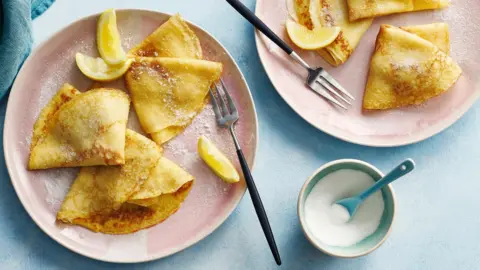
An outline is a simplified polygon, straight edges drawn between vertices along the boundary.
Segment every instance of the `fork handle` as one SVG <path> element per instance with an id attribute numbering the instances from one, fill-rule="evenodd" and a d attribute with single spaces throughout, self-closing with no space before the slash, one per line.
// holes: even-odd
<path id="1" fill-rule="evenodd" d="M 237 153 L 244 176 L 255 210 L 263 231 L 266 237 L 269 246 L 277 264 L 277 265 L 281 265 L 281 259 L 275 241 L 274 236 L 269 223 L 262 201 L 258 192 L 249 168 L 245 158 L 241 149 L 237 149 Z"/>
<path id="2" fill-rule="evenodd" d="M 293 51 L 293 49 L 279 37 L 264 23 L 257 16 L 238 0 L 226 0 L 229 4 L 254 26 L 264 34 L 284 51 L 290 55 Z"/>

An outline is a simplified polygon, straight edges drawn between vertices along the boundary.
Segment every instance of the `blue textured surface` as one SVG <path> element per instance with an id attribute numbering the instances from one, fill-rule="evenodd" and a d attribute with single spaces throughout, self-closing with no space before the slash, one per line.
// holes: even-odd
<path id="1" fill-rule="evenodd" d="M 55 0 L 3 0 L 1 4 L 0 27 L 0 80 L 0 99 L 9 91 L 19 69 L 23 62 L 30 52 L 33 40 L 32 35 L 32 20 L 43 13 Z"/>
<path id="2" fill-rule="evenodd" d="M 259 116 L 260 140 L 254 177 L 268 213 L 284 263 L 282 269 L 469 269 L 478 269 L 480 249 L 480 217 L 478 213 L 480 184 L 480 148 L 479 144 L 480 124 L 480 105 L 476 105 L 457 123 L 441 134 L 419 144 L 398 148 L 380 149 L 357 146 L 337 140 L 313 128 L 293 112 L 272 87 L 258 59 L 253 36 L 253 29 L 226 2 L 218 0 L 188 0 L 174 1 L 128 0 L 76 1 L 59 0 L 33 23 L 34 42 L 38 44 L 69 23 L 79 18 L 111 7 L 153 9 L 168 12 L 179 12 L 186 18 L 199 24 L 218 38 L 236 59 L 252 90 Z M 296 215 L 296 204 L 299 190 L 308 176 L 323 163 L 340 158 L 358 158 L 372 163 L 384 171 L 388 170 L 406 157 L 413 157 L 417 163 L 417 169 L 401 181 L 394 183 L 398 204 L 396 219 L 391 236 L 381 248 L 367 257 L 355 259 L 337 259 L 321 254 L 303 236 Z M 196 245 L 165 259 L 138 265 L 117 265 L 98 262 L 73 253 L 53 241 L 38 228 L 26 213 L 17 198 L 8 178 L 2 156 L 0 170 L 0 264 L 2 269 L 103 269 L 107 268 L 136 269 L 275 269 L 276 267 L 247 194 L 232 216 L 214 233 Z M 244 0 L 248 7 L 254 8 L 254 0 Z M 3 100 L 0 112 L 4 116 L 5 104 Z"/>

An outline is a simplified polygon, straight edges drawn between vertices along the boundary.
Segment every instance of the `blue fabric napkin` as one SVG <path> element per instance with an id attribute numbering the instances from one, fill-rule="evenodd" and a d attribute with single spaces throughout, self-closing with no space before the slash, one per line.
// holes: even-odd
<path id="1" fill-rule="evenodd" d="M 0 12 L 0 98 L 4 97 L 8 92 L 22 64 L 30 52 L 33 41 L 32 36 L 32 20 L 42 14 L 55 0 L 0 0 L 1 7 Z"/>

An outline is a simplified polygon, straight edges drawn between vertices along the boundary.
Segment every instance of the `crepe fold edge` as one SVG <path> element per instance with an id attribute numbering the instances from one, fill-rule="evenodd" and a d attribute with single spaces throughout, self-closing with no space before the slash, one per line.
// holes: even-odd
<path id="1" fill-rule="evenodd" d="M 118 146 L 108 143 L 114 133 L 125 131 L 130 103 L 130 97 L 122 91 L 109 88 L 101 88 L 83 92 L 79 91 L 69 84 L 64 84 L 42 110 L 34 126 L 27 169 L 32 170 L 65 167 L 71 167 L 101 165 L 116 165 L 124 163 L 124 153 L 122 143 Z M 83 116 L 82 108 L 92 109 L 98 99 L 104 99 L 118 108 L 117 115 L 118 120 L 105 123 L 97 123 L 94 128 L 100 128 L 96 133 L 85 139 L 91 143 L 90 147 L 76 145 L 74 138 L 78 140 L 82 136 L 74 129 L 81 130 L 90 128 L 85 120 L 81 120 Z M 66 131 L 64 125 L 68 126 L 74 124 L 83 125 L 83 128 L 72 126 Z M 97 111 L 102 112 L 100 104 Z"/>
<path id="2" fill-rule="evenodd" d="M 461 68 L 444 52 L 429 41 L 414 34 L 390 25 L 382 25 L 378 34 L 374 53 L 372 57 L 363 103 L 363 108 L 367 110 L 382 110 L 420 104 L 449 90 L 459 78 L 462 72 Z"/>
<path id="3" fill-rule="evenodd" d="M 111 234 L 122 234 L 131 233 L 154 225 L 164 220 L 177 211 L 191 189 L 194 179 L 191 175 L 173 162 L 162 156 L 160 147 L 147 138 L 131 130 L 127 130 L 126 164 L 121 166 L 99 166 L 82 168 L 69 191 L 57 215 L 57 220 L 66 223 L 79 225 L 96 232 Z"/>

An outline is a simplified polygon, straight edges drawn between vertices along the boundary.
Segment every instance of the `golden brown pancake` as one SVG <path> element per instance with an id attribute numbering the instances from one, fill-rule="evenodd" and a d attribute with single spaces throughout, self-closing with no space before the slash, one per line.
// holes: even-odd
<path id="1" fill-rule="evenodd" d="M 129 57 L 164 57 L 185 58 L 202 59 L 202 51 L 198 37 L 195 34 L 189 27 L 179 14 L 176 14 L 158 28 L 137 46 L 129 51 Z"/>
<path id="2" fill-rule="evenodd" d="M 366 18 L 376 17 L 395 13 L 399 13 L 423 10 L 430 9 L 437 9 L 446 7 L 450 4 L 450 0 L 347 0 L 349 9 L 349 18 L 351 21 L 355 21 L 359 19 Z"/>
<path id="3" fill-rule="evenodd" d="M 151 136 L 156 143 L 160 145 L 179 134 L 204 107 L 206 98 L 211 85 L 220 78 L 222 71 L 222 64 L 208 61 L 183 58 L 137 58 L 125 76 L 126 85 L 130 92 L 134 106 L 143 130 Z"/>
<path id="4" fill-rule="evenodd" d="M 401 29 L 414 34 L 430 42 L 436 46 L 441 50 L 447 54 L 449 54 L 450 50 L 450 38 L 449 33 L 448 24 L 444 23 L 433 23 L 431 24 L 421 25 L 400 27 Z"/>
<path id="5" fill-rule="evenodd" d="M 424 10 L 433 9 L 438 9 L 448 7 L 450 4 L 450 0 L 412 0 L 413 2 L 414 7 L 414 11 Z"/>
<path id="6" fill-rule="evenodd" d="M 124 156 L 125 133 L 130 103 L 128 95 L 119 90 L 101 88 L 82 93 L 69 84 L 65 84 L 41 112 L 35 124 L 32 138 L 28 168 L 32 170 L 60 167 L 69 167 L 103 165 L 116 165 L 125 163 Z"/>
<path id="7" fill-rule="evenodd" d="M 125 155 L 125 164 L 120 166 L 99 166 L 82 168 L 65 199 L 57 215 L 57 219 L 63 222 L 83 226 L 93 231 L 111 234 L 121 234 L 132 233 L 141 229 L 148 228 L 161 222 L 177 211 L 188 194 L 193 182 L 193 177 L 174 163 L 162 156 L 160 148 L 151 140 L 131 130 L 127 130 L 126 134 Z"/>
<path id="8" fill-rule="evenodd" d="M 289 0 L 294 2 L 293 7 L 298 19 L 298 23 L 305 26 L 309 29 L 312 30 L 314 27 L 310 14 L 310 0 Z"/>
<path id="9" fill-rule="evenodd" d="M 374 53 L 371 61 L 370 70 L 363 103 L 363 109 L 377 110 L 388 109 L 412 105 L 422 104 L 429 99 L 445 92 L 456 82 L 462 72 L 461 68 L 443 51 L 426 39 L 396 27 L 388 25 L 382 25 L 378 34 Z"/>

